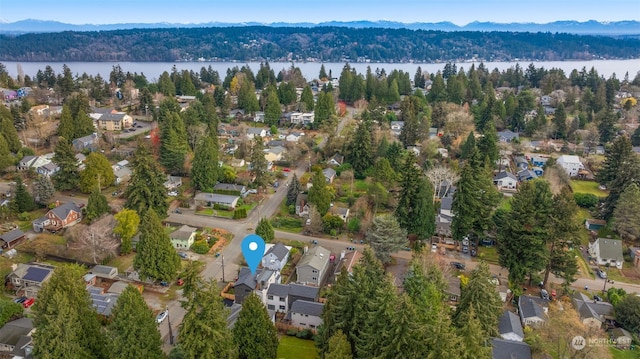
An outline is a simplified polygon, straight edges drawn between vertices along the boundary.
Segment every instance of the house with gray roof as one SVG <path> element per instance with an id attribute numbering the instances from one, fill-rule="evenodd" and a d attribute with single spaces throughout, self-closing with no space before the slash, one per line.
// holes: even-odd
<path id="1" fill-rule="evenodd" d="M 284 313 L 288 312 L 289 306 L 289 295 L 290 285 L 276 284 L 271 284 L 268 289 L 265 304 L 268 310 L 273 310 Z"/>
<path id="2" fill-rule="evenodd" d="M 244 197 L 248 194 L 247 189 L 244 185 L 233 184 L 227 183 L 218 183 L 214 186 L 213 191 L 214 193 L 232 195 L 236 195 Z"/>
<path id="3" fill-rule="evenodd" d="M 529 345 L 523 342 L 494 338 L 492 341 L 492 359 L 531 359 L 532 357 L 531 349 Z"/>
<path id="4" fill-rule="evenodd" d="M 79 138 L 73 140 L 72 143 L 73 146 L 76 151 L 82 151 L 86 149 L 93 150 L 96 148 L 98 141 L 98 137 L 97 133 L 93 133 L 93 134 Z"/>
<path id="5" fill-rule="evenodd" d="M 616 348 L 622 350 L 626 350 L 630 349 L 633 338 L 632 334 L 626 330 L 622 328 L 616 328 L 611 331 L 611 337 L 614 341 Z"/>
<path id="6" fill-rule="evenodd" d="M 92 302 L 92 306 L 97 313 L 105 318 L 110 316 L 119 296 L 119 295 L 111 293 L 105 293 L 103 287 L 97 287 L 89 285 L 86 289 L 89 293 Z"/>
<path id="7" fill-rule="evenodd" d="M 307 216 L 309 214 L 310 206 L 308 202 L 308 195 L 306 194 L 299 194 L 296 198 L 295 211 L 296 215 L 300 216 L 301 217 Z"/>
<path id="8" fill-rule="evenodd" d="M 324 306 L 324 303 L 313 302 L 302 300 L 298 300 L 293 302 L 290 313 L 291 315 L 291 324 L 297 327 L 314 330 L 318 328 L 322 323 L 322 314 Z"/>
<path id="9" fill-rule="evenodd" d="M 288 247 L 281 243 L 277 243 L 268 247 L 262 259 L 262 266 L 268 269 L 280 271 L 284 268 L 289 258 L 289 254 L 291 247 Z"/>
<path id="10" fill-rule="evenodd" d="M 461 282 L 459 277 L 452 276 L 448 278 L 448 282 L 449 286 L 445 292 L 448 296 L 448 298 L 446 297 L 442 299 L 447 300 L 451 302 L 457 302 L 459 299 L 461 295 Z"/>
<path id="11" fill-rule="evenodd" d="M 517 314 L 510 311 L 506 311 L 499 317 L 498 327 L 500 336 L 502 339 L 515 341 L 522 342 L 524 338 L 524 334 L 520 319 Z"/>
<path id="12" fill-rule="evenodd" d="M 95 274 L 97 277 L 105 279 L 114 279 L 117 277 L 118 273 L 118 269 L 119 268 L 110 266 L 102 265 L 95 265 L 90 271 L 91 274 Z"/>
<path id="13" fill-rule="evenodd" d="M 11 249 L 21 243 L 26 239 L 26 233 L 18 228 L 14 229 L 1 235 L 0 236 L 0 243 L 3 250 Z"/>
<path id="14" fill-rule="evenodd" d="M 614 319 L 613 311 L 613 307 L 609 302 L 595 301 L 582 293 L 576 292 L 572 298 L 572 302 L 579 315 L 580 319 L 584 325 L 597 330 L 601 328 L 606 322 L 608 320 Z"/>
<path id="15" fill-rule="evenodd" d="M 337 172 L 332 168 L 327 168 L 322 171 L 326 181 L 326 183 L 332 183 L 336 176 Z"/>
<path id="16" fill-rule="evenodd" d="M 494 184 L 499 190 L 504 189 L 516 189 L 518 181 L 516 176 L 510 172 L 502 171 L 497 174 L 493 179 Z"/>
<path id="17" fill-rule="evenodd" d="M 520 319 L 523 326 L 529 326 L 536 327 L 544 324 L 547 320 L 547 314 L 548 304 L 541 303 L 541 298 L 533 297 L 531 296 L 521 295 L 518 300 L 518 304 Z"/>
<path id="18" fill-rule="evenodd" d="M 510 143 L 514 140 L 519 138 L 519 134 L 513 132 L 509 130 L 505 130 L 503 131 L 497 132 L 497 135 L 500 142 Z"/>
<path id="19" fill-rule="evenodd" d="M 320 288 L 306 285 L 292 283 L 288 285 L 290 286 L 289 293 L 289 307 L 291 307 L 291 303 L 293 303 L 298 300 L 303 300 L 315 302 L 319 299 Z"/>
<path id="20" fill-rule="evenodd" d="M 267 294 L 269 286 L 275 283 L 280 283 L 281 279 L 280 272 L 266 269 L 258 269 L 254 275 L 250 269 L 246 267 L 241 267 L 238 278 L 234 284 L 235 303 L 242 304 L 245 298 L 252 292 L 254 292 L 261 299 L 263 303 L 266 302 L 264 298 Z"/>
<path id="21" fill-rule="evenodd" d="M 218 205 L 226 207 L 230 209 L 235 209 L 240 198 L 239 196 L 222 194 L 201 192 L 196 195 L 194 199 L 198 206 L 207 207 L 213 207 L 214 205 Z"/>
<path id="22" fill-rule="evenodd" d="M 9 322 L 0 328 L 0 352 L 5 353 L 10 353 L 19 348 L 24 348 L 25 337 L 28 337 L 27 343 L 31 343 L 30 337 L 34 330 L 33 319 L 27 317 L 14 320 Z M 13 355 L 8 357 L 14 357 Z"/>
<path id="23" fill-rule="evenodd" d="M 50 177 L 59 171 L 60 167 L 56 164 L 52 162 L 48 163 L 38 167 L 36 170 L 37 173 L 44 176 L 49 177 Z"/>
<path id="24" fill-rule="evenodd" d="M 52 276 L 54 268 L 53 266 L 32 263 L 26 264 L 21 263 L 6 277 L 13 287 L 18 295 L 21 293 L 25 296 L 30 297 L 36 297 L 39 290 L 46 281 Z"/>
<path id="25" fill-rule="evenodd" d="M 179 229 L 175 231 L 170 234 L 170 238 L 172 246 L 177 249 L 186 249 L 190 248 L 195 241 L 196 233 L 196 228 L 191 227 L 186 225 L 182 225 Z"/>
<path id="26" fill-rule="evenodd" d="M 74 225 L 82 220 L 82 213 L 81 208 L 73 202 L 69 202 L 57 206 L 48 211 L 46 215 L 32 222 L 33 228 L 35 232 L 42 232 L 45 230 L 54 232 Z"/>
<path id="27" fill-rule="evenodd" d="M 607 265 L 621 269 L 623 265 L 624 261 L 622 250 L 622 241 L 608 238 L 597 238 L 595 242 L 591 243 L 588 251 L 598 265 Z"/>
<path id="28" fill-rule="evenodd" d="M 320 286 L 327 272 L 329 266 L 330 256 L 330 251 L 320 246 L 315 246 L 310 249 L 306 250 L 296 267 L 297 279 L 298 283 L 312 284 L 310 285 Z"/>
<path id="29" fill-rule="evenodd" d="M 521 182 L 532 180 L 538 177 L 536 173 L 532 170 L 528 169 L 522 169 L 524 170 L 520 170 L 517 174 L 518 180 Z"/>

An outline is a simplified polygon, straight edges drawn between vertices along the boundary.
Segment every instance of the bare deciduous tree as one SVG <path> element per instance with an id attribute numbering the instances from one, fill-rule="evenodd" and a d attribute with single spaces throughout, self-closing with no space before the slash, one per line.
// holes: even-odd
<path id="1" fill-rule="evenodd" d="M 195 151 L 197 145 L 200 139 L 206 135 L 207 128 L 206 124 L 201 123 L 201 124 L 192 125 L 188 126 L 186 130 L 187 132 L 188 142 L 192 150 Z"/>
<path id="2" fill-rule="evenodd" d="M 97 264 L 104 259 L 112 255 L 116 255 L 120 242 L 113 234 L 112 230 L 115 224 L 115 218 L 111 215 L 105 215 L 90 225 L 79 224 L 70 228 L 67 234 L 68 244 L 68 248 L 73 251 L 80 254 L 83 258 L 81 259 L 87 259 Z"/>
<path id="3" fill-rule="evenodd" d="M 461 177 L 450 168 L 442 166 L 436 166 L 427 171 L 426 175 L 429 180 L 434 187 L 433 196 L 433 201 L 435 202 L 436 197 L 440 198 L 445 195 L 450 190 L 451 186 L 458 182 Z M 444 187 L 444 190 L 441 188 Z"/>

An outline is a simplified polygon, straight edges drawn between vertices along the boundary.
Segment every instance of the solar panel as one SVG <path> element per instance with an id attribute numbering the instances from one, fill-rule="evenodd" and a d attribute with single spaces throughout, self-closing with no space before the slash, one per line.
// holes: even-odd
<path id="1" fill-rule="evenodd" d="M 52 270 L 48 269 L 35 267 L 29 267 L 25 275 L 22 279 L 24 280 L 38 282 L 42 282 L 50 272 Z"/>

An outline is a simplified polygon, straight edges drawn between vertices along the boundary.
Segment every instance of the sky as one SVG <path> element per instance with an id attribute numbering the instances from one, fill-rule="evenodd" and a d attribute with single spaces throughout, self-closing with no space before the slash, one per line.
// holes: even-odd
<path id="1" fill-rule="evenodd" d="M 73 24 L 153 23 L 162 22 L 172 23 L 243 22 L 271 23 L 276 22 L 307 22 L 316 23 L 328 21 L 387 20 L 407 23 L 448 21 L 458 25 L 465 25 L 474 21 L 489 21 L 502 23 L 519 22 L 545 23 L 559 20 L 602 21 L 640 20 L 640 0 L 541 0 L 351 0 L 154 0 L 26 0 L 0 0 L 0 19 L 5 22 L 13 22 L 26 19 L 50 20 Z"/>

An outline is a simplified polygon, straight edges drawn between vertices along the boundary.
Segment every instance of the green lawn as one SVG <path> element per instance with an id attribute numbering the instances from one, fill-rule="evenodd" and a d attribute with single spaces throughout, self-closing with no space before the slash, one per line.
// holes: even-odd
<path id="1" fill-rule="evenodd" d="M 640 352 L 637 348 L 634 350 L 620 350 L 613 347 L 610 348 L 610 354 L 611 352 L 613 358 L 616 359 L 635 359 L 639 357 L 640 357 Z"/>
<path id="2" fill-rule="evenodd" d="M 285 336 L 280 339 L 277 355 L 277 359 L 315 359 L 319 358 L 317 352 L 314 342 L 311 340 L 300 339 L 292 336 Z"/>
<path id="3" fill-rule="evenodd" d="M 591 181 L 571 180 L 571 187 L 574 193 L 587 193 L 595 195 L 601 198 L 607 197 L 608 193 L 599 189 L 599 185 L 597 182 Z"/>
<path id="4" fill-rule="evenodd" d="M 483 247 L 479 247 L 479 252 L 478 250 L 479 258 L 480 258 L 486 261 L 487 263 L 499 265 L 499 257 L 497 252 L 497 248 L 494 246 L 490 247 L 486 247 L 482 246 Z"/>
<path id="5" fill-rule="evenodd" d="M 271 223 L 274 228 L 280 230 L 293 233 L 298 233 L 302 230 L 303 224 L 302 220 L 298 218 L 286 217 L 276 217 L 271 219 Z"/>

